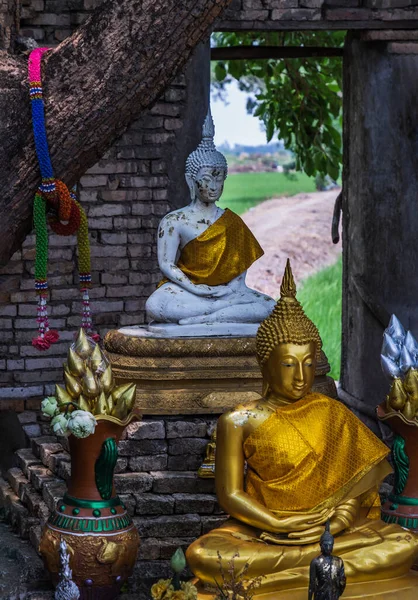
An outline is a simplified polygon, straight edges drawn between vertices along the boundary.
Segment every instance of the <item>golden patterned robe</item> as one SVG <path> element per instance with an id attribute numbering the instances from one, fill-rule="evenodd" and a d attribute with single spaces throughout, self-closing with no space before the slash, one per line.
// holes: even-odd
<path id="1" fill-rule="evenodd" d="M 387 524 L 379 519 L 378 485 L 391 470 L 385 458 L 388 453 L 387 447 L 342 404 L 321 394 L 312 393 L 297 402 L 281 407 L 246 438 L 243 449 L 247 463 L 246 492 L 280 516 L 281 511 L 316 511 L 320 507 L 334 507 L 348 499 L 359 498 L 362 508 L 352 526 L 335 537 L 334 554 L 343 558 L 348 584 L 344 597 L 355 598 L 383 599 L 383 592 L 394 590 L 385 600 L 416 600 L 418 591 L 418 577 L 407 574 L 418 553 L 418 537 L 396 524 Z M 223 583 L 219 565 L 220 554 L 226 572 L 228 561 L 232 561 L 236 573 L 245 572 L 244 578 L 250 581 L 261 577 L 255 598 L 260 594 L 260 600 L 305 600 L 309 583 L 309 564 L 319 553 L 319 543 L 290 546 L 280 543 L 280 536 L 262 537 L 263 531 L 235 519 L 229 519 L 224 525 L 204 535 L 190 545 L 186 554 L 189 566 L 202 585 L 213 586 L 214 582 Z"/>
<path id="2" fill-rule="evenodd" d="M 314 511 L 337 506 L 369 472 L 389 454 L 388 448 L 348 409 L 340 402 L 318 393 L 311 393 L 297 402 L 281 407 L 257 428 L 244 442 L 244 452 L 248 467 L 246 482 L 246 492 L 274 512 L 303 510 Z M 370 497 L 370 508 L 374 503 L 374 499 Z"/>
<path id="3" fill-rule="evenodd" d="M 240 217 L 227 208 L 222 215 L 200 235 L 186 244 L 182 250 L 176 266 L 195 284 L 204 284 L 213 286 L 226 284 L 243 273 L 259 258 L 265 253 L 250 230 Z M 163 279 L 158 286 L 166 283 L 169 279 Z"/>

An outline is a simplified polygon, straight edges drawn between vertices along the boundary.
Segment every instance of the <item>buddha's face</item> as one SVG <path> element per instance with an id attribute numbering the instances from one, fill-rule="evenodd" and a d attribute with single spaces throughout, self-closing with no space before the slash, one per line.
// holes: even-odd
<path id="1" fill-rule="evenodd" d="M 194 182 L 196 197 L 202 202 L 209 204 L 215 203 L 221 196 L 223 192 L 224 183 L 226 176 L 225 169 L 217 167 L 201 167 L 198 172 Z"/>
<path id="2" fill-rule="evenodd" d="M 321 540 L 320 545 L 321 550 L 322 554 L 326 556 L 330 556 L 332 554 L 333 548 L 333 541 L 331 540 Z"/>
<path id="3" fill-rule="evenodd" d="M 305 396 L 310 390 L 313 384 L 315 375 L 315 353 L 316 349 L 314 341 L 307 344 L 301 345 L 290 343 L 282 343 L 277 345 L 271 353 L 268 360 L 262 368 L 263 378 L 267 380 L 271 393 L 276 397 L 284 400 L 288 402 L 293 402 L 298 400 Z"/>

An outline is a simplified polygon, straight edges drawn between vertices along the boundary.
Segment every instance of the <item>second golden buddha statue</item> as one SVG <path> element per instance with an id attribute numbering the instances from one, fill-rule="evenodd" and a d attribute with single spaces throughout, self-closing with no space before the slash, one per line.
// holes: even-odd
<path id="1" fill-rule="evenodd" d="M 342 403 L 321 394 L 311 392 L 316 363 L 322 344 L 318 329 L 306 316 L 296 297 L 296 288 L 288 261 L 281 288 L 281 297 L 270 316 L 261 323 L 257 336 L 257 356 L 263 376 L 264 388 L 262 400 L 239 406 L 221 416 L 218 422 L 215 480 L 219 504 L 231 518 L 221 527 L 201 537 L 188 548 L 187 557 L 190 567 L 199 580 L 201 589 L 220 581 L 219 553 L 226 565 L 234 556 L 235 568 L 245 570 L 245 577 L 249 580 L 262 576 L 261 587 L 256 591 L 260 598 L 292 598 L 306 598 L 309 582 L 309 564 L 318 553 L 318 545 L 325 523 L 330 519 L 330 531 L 335 537 L 335 551 L 344 561 L 348 585 L 345 597 L 354 597 L 356 593 L 365 597 L 409 600 L 417 596 L 418 577 L 408 573 L 418 552 L 418 538 L 398 526 L 380 521 L 379 484 L 392 471 L 386 459 L 389 449 Z"/>

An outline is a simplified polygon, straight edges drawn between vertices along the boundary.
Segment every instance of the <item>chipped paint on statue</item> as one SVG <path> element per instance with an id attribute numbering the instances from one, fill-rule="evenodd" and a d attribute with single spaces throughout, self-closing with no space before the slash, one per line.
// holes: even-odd
<path id="1" fill-rule="evenodd" d="M 151 295 L 145 306 L 149 327 L 127 327 L 120 330 L 125 334 L 140 336 L 150 334 L 164 337 L 238 335 L 255 335 L 259 323 L 268 316 L 275 304 L 273 299 L 248 287 L 245 282 L 247 268 L 264 253 L 255 238 L 240 218 L 231 211 L 222 209 L 216 205 L 222 194 L 227 172 L 227 161 L 214 145 L 214 124 L 209 110 L 203 126 L 203 138 L 196 150 L 191 153 L 186 162 L 186 179 L 190 192 L 190 204 L 165 216 L 160 223 L 157 237 L 159 266 L 164 278 L 155 292 Z"/>

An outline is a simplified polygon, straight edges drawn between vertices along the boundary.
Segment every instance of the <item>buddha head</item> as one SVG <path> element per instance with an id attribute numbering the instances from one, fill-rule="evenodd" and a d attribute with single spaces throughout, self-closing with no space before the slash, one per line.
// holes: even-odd
<path id="1" fill-rule="evenodd" d="M 305 396 L 310 390 L 314 381 L 316 363 L 320 355 L 322 343 L 318 330 L 312 321 L 306 316 L 302 307 L 296 297 L 296 286 L 288 259 L 280 290 L 281 296 L 271 314 L 261 324 L 257 332 L 256 345 L 257 358 L 263 375 L 263 396 L 271 395 L 286 402 L 294 402 Z"/>
<path id="2" fill-rule="evenodd" d="M 189 156 L 186 161 L 186 180 L 189 187 L 192 201 L 198 199 L 206 204 L 210 204 L 216 202 L 222 195 L 224 183 L 227 175 L 227 162 L 223 154 L 216 149 L 214 142 L 214 125 L 209 107 L 208 113 L 203 124 L 202 135 L 202 140 L 196 149 Z"/>

